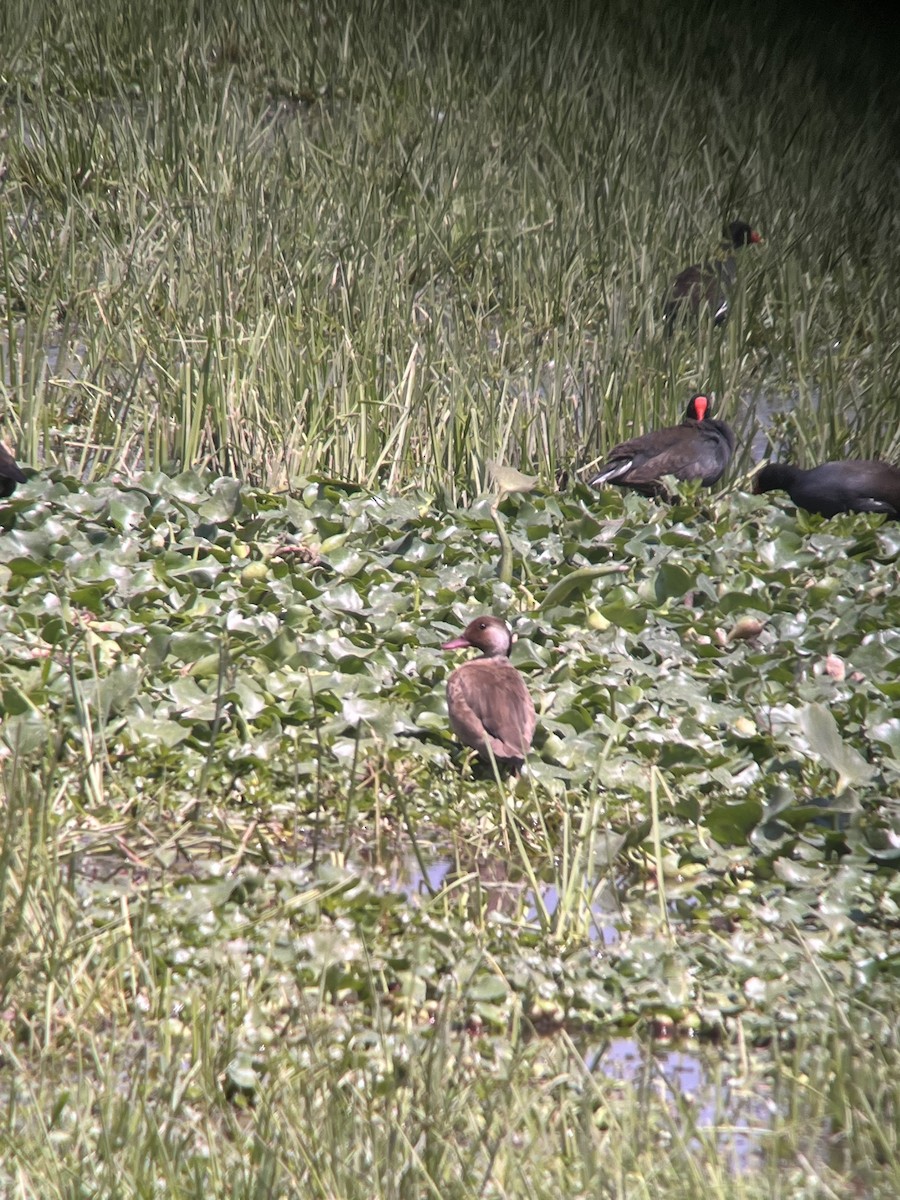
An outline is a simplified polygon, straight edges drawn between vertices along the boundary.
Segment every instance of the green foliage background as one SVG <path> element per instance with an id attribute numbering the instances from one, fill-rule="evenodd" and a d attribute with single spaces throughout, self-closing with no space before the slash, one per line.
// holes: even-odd
<path id="1" fill-rule="evenodd" d="M 694 388 L 715 389 L 721 409 L 748 435 L 779 412 L 772 442 L 805 458 L 897 452 L 896 84 L 887 46 L 821 12 L 815 24 L 761 7 L 610 3 L 565 7 L 523 4 L 223 4 L 29 5 L 11 0 L 0 17 L 5 162 L 3 247 L 8 407 L 25 458 L 87 472 L 206 465 L 272 487 L 316 471 L 373 485 L 419 484 L 464 499 L 482 487 L 481 460 L 498 457 L 553 479 L 560 467 L 583 466 L 626 433 L 677 417 Z M 723 336 L 690 330 L 668 347 L 660 329 L 661 303 L 674 272 L 714 251 L 724 222 L 740 215 L 764 232 L 767 246 L 746 256 L 733 322 Z"/>
<path id="2" fill-rule="evenodd" d="M 824 522 L 748 492 L 746 470 L 769 446 L 798 458 L 898 453 L 896 82 L 889 42 L 825 6 L 814 24 L 758 5 L 452 3 L 8 3 L 0 7 L 0 379 L 6 432 L 35 474 L 0 511 L 0 1194 L 5 1197 L 754 1197 L 896 1196 L 900 1190 L 896 1005 L 900 775 L 898 534 L 868 516 Z M 526 774 L 506 787 L 471 766 L 447 734 L 441 642 L 479 610 L 509 618 L 541 722 Z M 664 505 L 582 487 L 578 474 L 622 436 L 677 419 L 695 387 L 710 388 L 741 438 L 725 491 Z M 709 254 L 734 215 L 758 225 L 767 243 L 744 255 L 729 325 L 662 332 L 661 301 L 676 270 Z M 497 496 L 491 461 L 536 475 L 531 491 Z"/>

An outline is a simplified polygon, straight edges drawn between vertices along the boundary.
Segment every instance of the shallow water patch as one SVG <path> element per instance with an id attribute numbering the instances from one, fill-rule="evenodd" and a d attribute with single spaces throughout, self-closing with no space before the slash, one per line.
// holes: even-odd
<path id="1" fill-rule="evenodd" d="M 588 1047 L 584 1052 L 584 1063 L 595 1078 L 598 1073 L 635 1094 L 639 1104 L 648 1110 L 660 1103 L 671 1119 L 670 1135 L 685 1138 L 698 1150 L 714 1145 L 718 1159 L 729 1164 L 731 1171 L 741 1174 L 758 1166 L 763 1155 L 765 1139 L 772 1133 L 777 1111 L 768 1080 L 761 1078 L 744 1082 L 735 1074 L 727 1056 L 715 1047 L 686 1048 L 654 1043 L 644 1044 L 630 1037 L 615 1037 L 600 1047 Z"/>

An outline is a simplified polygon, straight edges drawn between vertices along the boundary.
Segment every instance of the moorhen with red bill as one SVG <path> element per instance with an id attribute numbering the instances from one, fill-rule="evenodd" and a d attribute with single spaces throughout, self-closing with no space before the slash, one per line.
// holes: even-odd
<path id="1" fill-rule="evenodd" d="M 710 312 L 714 323 L 717 327 L 726 321 L 729 309 L 728 293 L 735 283 L 737 276 L 735 253 L 746 246 L 763 242 L 760 234 L 744 221 L 734 221 L 724 229 L 725 236 L 716 261 L 691 265 L 677 275 L 670 289 L 664 310 L 667 331 L 671 333 L 675 319 L 679 316 L 698 317 L 704 304 Z"/>
<path id="2" fill-rule="evenodd" d="M 27 478 L 17 464 L 14 457 L 0 444 L 0 497 L 7 498 L 12 495 L 17 485 L 27 482 Z"/>
<path id="3" fill-rule="evenodd" d="M 803 469 L 787 463 L 774 463 L 762 468 L 754 482 L 754 491 L 758 494 L 776 490 L 786 490 L 796 506 L 828 518 L 844 512 L 882 513 L 891 518 L 900 517 L 900 469 L 888 463 L 876 460 L 842 460 L 827 462 L 810 469 Z"/>
<path id="4" fill-rule="evenodd" d="M 611 450 L 607 464 L 591 481 L 591 486 L 609 483 L 633 489 L 649 496 L 665 496 L 666 492 L 660 481 L 664 475 L 671 475 L 683 481 L 697 480 L 709 488 L 721 478 L 733 454 L 735 442 L 733 433 L 727 423 L 709 418 L 709 398 L 702 393 L 696 393 L 689 401 L 682 424 L 650 432 L 617 445 Z"/>
<path id="5" fill-rule="evenodd" d="M 444 643 L 441 649 L 448 650 L 472 647 L 482 651 L 483 657 L 465 663 L 455 669 L 448 679 L 447 696 L 450 725 L 462 745 L 473 748 L 483 761 L 490 761 L 492 755 L 498 763 L 515 771 L 521 768 L 531 744 L 536 722 L 536 714 L 532 699 L 519 672 L 508 660 L 513 638 L 508 627 L 501 619 L 485 615 L 472 620 L 461 635 Z"/>

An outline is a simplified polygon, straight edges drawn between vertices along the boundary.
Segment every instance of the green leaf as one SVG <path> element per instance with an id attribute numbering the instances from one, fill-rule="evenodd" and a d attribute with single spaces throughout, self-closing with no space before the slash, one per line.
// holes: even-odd
<path id="1" fill-rule="evenodd" d="M 875 770 L 862 756 L 845 741 L 831 712 L 820 704 L 811 703 L 806 705 L 800 713 L 799 722 L 811 750 L 822 758 L 838 775 L 837 789 L 839 793 L 852 786 L 862 784 L 870 780 Z"/>
<path id="2" fill-rule="evenodd" d="M 220 478 L 212 483 L 209 488 L 210 498 L 199 505 L 198 510 L 199 515 L 206 521 L 219 524 L 232 520 L 239 510 L 241 505 L 241 482 L 231 478 Z"/>
<path id="3" fill-rule="evenodd" d="M 492 484 L 498 493 L 526 493 L 532 491 L 538 483 L 538 476 L 527 476 L 516 469 L 488 459 L 486 463 Z"/>
<path id="4" fill-rule="evenodd" d="M 761 802 L 755 799 L 748 799 L 734 803 L 718 803 L 711 808 L 705 819 L 704 823 L 714 838 L 722 845 L 745 845 L 751 832 L 762 818 L 763 810 Z"/>
<path id="5" fill-rule="evenodd" d="M 509 986 L 503 979 L 493 974 L 487 975 L 482 974 L 469 985 L 467 992 L 468 997 L 475 1001 L 490 1003 L 496 1003 L 505 999 L 509 994 Z"/>
<path id="6" fill-rule="evenodd" d="M 661 604 L 671 598 L 680 598 L 691 589 L 694 581 L 693 575 L 680 566 L 664 562 L 659 566 L 654 579 L 654 589 L 657 603 Z"/>

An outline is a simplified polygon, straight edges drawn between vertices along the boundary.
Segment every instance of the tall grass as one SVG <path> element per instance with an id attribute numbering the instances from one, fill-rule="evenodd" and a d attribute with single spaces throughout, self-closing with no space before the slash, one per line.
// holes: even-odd
<path id="1" fill-rule="evenodd" d="M 850 44 L 823 71 L 814 57 L 830 30 L 807 36 L 795 25 L 723 7 L 609 4 L 586 8 L 578 22 L 543 6 L 326 3 L 309 10 L 271 0 L 243 8 L 141 4 L 55 7 L 40 14 L 13 0 L 0 18 L 5 220 L 0 231 L 4 313 L 3 400 L 24 460 L 82 473 L 202 463 L 274 487 L 314 471 L 395 488 L 417 482 L 457 497 L 477 485 L 474 461 L 498 457 L 553 479 L 560 467 L 583 465 L 627 432 L 678 417 L 692 388 L 712 387 L 731 416 L 773 390 L 793 413 L 780 436 L 804 456 L 896 451 L 897 315 L 890 301 L 898 244 L 889 143 L 890 95 L 879 98 Z M 733 318 L 726 331 L 686 330 L 667 345 L 659 317 L 667 283 L 678 268 L 714 250 L 723 221 L 739 214 L 766 234 L 766 249 L 747 254 Z"/>
<path id="2" fill-rule="evenodd" d="M 376 960 L 363 994 L 347 987 L 327 918 L 318 929 L 319 953 L 302 956 L 303 913 L 327 912 L 327 875 L 312 883 L 296 865 L 285 874 L 219 872 L 213 882 L 152 854 L 90 858 L 89 840 L 71 838 L 59 804 L 78 784 L 56 759 L 53 736 L 44 755 L 37 743 L 4 760 L 0 788 L 0 1190 L 6 1200 L 88 1196 L 255 1197 L 588 1196 L 627 1198 L 825 1197 L 854 1191 L 885 1200 L 900 1187 L 900 1153 L 895 1116 L 900 1098 L 900 1055 L 894 1014 L 845 998 L 822 971 L 820 1013 L 802 1016 L 766 1051 L 745 1045 L 737 1016 L 734 1041 L 707 1054 L 695 1043 L 685 1049 L 703 1093 L 676 1084 L 665 1064 L 667 1048 L 637 1039 L 628 1048 L 640 1069 L 624 1081 L 616 1069 L 618 1043 L 599 1034 L 580 1036 L 576 1025 L 546 1041 L 537 1036 L 519 1001 L 502 1036 L 473 1022 L 468 973 L 478 964 L 477 940 L 431 997 L 408 971 L 409 990 L 388 994 Z M 585 809 L 579 825 L 561 793 L 555 836 L 543 814 L 528 813 L 526 786 L 510 809 L 511 865 L 537 886 L 535 866 L 558 847 L 557 909 L 535 914 L 546 953 L 586 952 L 589 915 L 583 884 L 603 856 L 601 801 Z M 470 933 L 503 916 L 487 889 L 448 887 L 428 900 L 436 922 L 445 906 L 457 904 Z M 232 887 L 236 919 L 230 937 L 215 922 Z M 659 918 L 658 958 L 666 955 L 665 914 Z M 240 889 L 260 889 L 257 903 L 242 903 Z M 662 881 L 663 859 L 657 827 L 655 870 Z M 653 922 L 653 900 L 632 919 Z M 352 904 L 340 924 L 352 925 Z"/>
<path id="3" fill-rule="evenodd" d="M 838 453 L 897 455 L 898 318 L 894 87 L 874 44 L 838 37 L 825 12 L 813 31 L 772 10 L 625 0 L 583 6 L 394 0 L 205 4 L 201 0 L 45 5 L 6 0 L 0 14 L 0 416 L 22 462 L 85 477 L 198 464 L 276 489 L 315 473 L 394 490 L 419 485 L 452 502 L 483 489 L 490 458 L 554 480 L 642 427 L 678 419 L 692 389 L 709 387 L 742 434 L 741 471 L 765 400 L 773 447 L 810 460 Z M 314 863 L 247 853 L 260 818 L 252 795 L 213 788 L 224 651 L 205 767 L 167 790 L 165 757 L 132 774 L 115 771 L 104 740 L 112 691 L 87 639 L 83 672 L 64 641 L 51 646 L 73 669 L 38 701 L 9 683 L 2 698 L 21 719 L 6 722 L 0 767 L 0 1196 L 7 1197 L 539 1197 L 811 1197 L 900 1194 L 898 1047 L 893 1017 L 822 988 L 819 1021 L 802 1015 L 765 1054 L 742 1044 L 744 1013 L 730 1022 L 736 1040 L 707 1059 L 714 1111 L 672 1095 L 649 1045 L 640 1086 L 622 1086 L 565 1013 L 565 1033 L 542 1042 L 525 1013 L 563 1022 L 558 988 L 532 997 L 527 990 L 567 954 L 601 955 L 596 894 L 628 836 L 607 834 L 602 755 L 585 793 L 497 792 L 510 902 L 504 912 L 487 882 L 464 877 L 423 901 L 428 952 L 409 934 L 388 973 L 375 957 L 397 909 L 391 896 L 365 907 Z M 662 299 L 675 271 L 715 251 L 724 221 L 739 215 L 761 228 L 767 244 L 744 254 L 729 325 L 662 331 Z M 340 775 L 319 740 L 314 772 L 320 789 L 313 820 L 280 794 L 268 836 L 298 848 L 331 800 L 345 813 L 339 840 L 350 843 L 362 761 Z M 633 917 L 650 927 L 642 949 L 664 973 L 669 942 L 666 826 L 653 803 L 653 900 Z M 523 979 L 510 988 L 482 949 L 505 919 L 522 932 Z M 772 1098 L 752 1135 L 752 1161 L 735 1160 L 731 1092 Z M 340 936 L 354 937 L 370 977 L 342 969 Z M 471 981 L 504 994 L 497 1022 Z M 444 795 L 461 809 L 471 790 L 461 777 Z M 891 964 L 869 957 L 846 970 L 887 971 Z M 20 653 L 37 678 L 50 659 Z"/>
<path id="4" fill-rule="evenodd" d="M 94 904 L 82 907 L 63 877 L 57 838 L 40 847 L 11 810 L 3 809 L 4 985 L 12 966 L 21 979 L 5 989 L 0 1042 L 0 1189 L 8 1200 L 53 1196 L 290 1197 L 565 1196 L 634 1197 L 817 1197 L 847 1194 L 846 1187 L 887 1200 L 900 1184 L 896 1120 L 900 1060 L 892 1015 L 845 1006 L 825 989 L 821 1021 L 792 1028 L 789 1041 L 765 1058 L 736 1048 L 692 1055 L 705 1072 L 704 1100 L 678 1091 L 649 1047 L 638 1076 L 627 1085 L 610 1074 L 607 1041 L 539 1040 L 522 1020 L 501 1040 L 460 1025 L 470 1010 L 453 988 L 425 1009 L 381 1000 L 377 964 L 371 979 L 374 1010 L 365 1024 L 350 1005 L 334 1003 L 327 984 L 300 987 L 283 969 L 283 946 L 247 927 L 255 949 L 249 957 L 242 938 L 216 948 L 203 940 L 203 907 L 195 902 L 196 934 L 173 954 L 156 885 L 118 890 L 114 880 L 94 884 Z M 280 923 L 290 907 L 317 901 L 272 890 L 266 922 Z"/>

